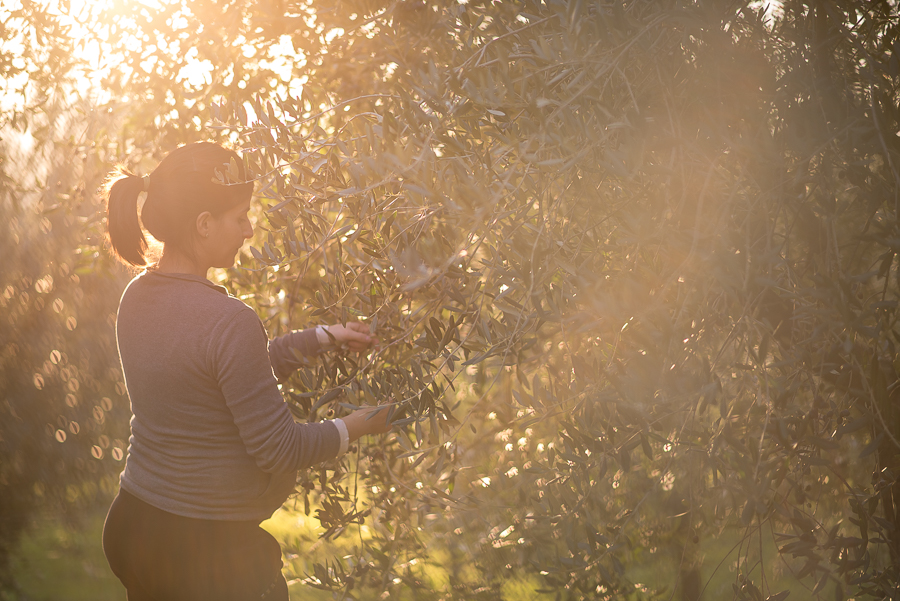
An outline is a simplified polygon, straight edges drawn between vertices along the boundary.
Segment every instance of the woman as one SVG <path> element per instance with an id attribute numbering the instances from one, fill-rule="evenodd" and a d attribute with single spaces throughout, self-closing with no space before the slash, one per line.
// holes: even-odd
<path id="1" fill-rule="evenodd" d="M 112 570 L 126 586 L 129 601 L 288 599 L 278 543 L 258 525 L 280 507 L 294 487 L 297 471 L 345 453 L 348 443 L 363 435 L 388 431 L 390 426 L 376 408 L 361 409 L 344 418 L 321 423 L 295 424 L 276 384 L 300 364 L 293 350 L 312 356 L 331 340 L 323 328 L 292 332 L 269 342 L 260 319 L 248 306 L 205 278 L 209 269 L 231 267 L 242 244 L 253 234 L 248 215 L 253 184 L 218 185 L 215 171 L 227 171 L 230 161 L 243 164 L 234 152 L 204 141 L 177 148 L 144 178 L 122 172 L 107 187 L 109 239 L 113 250 L 127 264 L 147 268 L 129 283 L 121 299 L 117 319 L 117 342 L 133 414 L 127 461 L 120 482 L 120 490 L 109 511 L 103 533 L 104 550 Z M 363 350 L 376 342 L 361 323 L 329 327 L 331 338 L 353 350 Z M 141 225 L 164 245 L 156 264 L 147 266 L 147 244 Z M 147 193 L 139 221 L 137 204 L 141 191 Z"/>

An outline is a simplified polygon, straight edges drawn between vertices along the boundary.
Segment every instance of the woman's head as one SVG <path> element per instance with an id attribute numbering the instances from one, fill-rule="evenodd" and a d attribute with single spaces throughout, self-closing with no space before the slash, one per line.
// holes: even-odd
<path id="1" fill-rule="evenodd" d="M 112 176 L 106 186 L 109 241 L 116 255 L 125 262 L 135 266 L 147 266 L 147 243 L 143 229 L 165 245 L 166 252 L 176 251 L 194 259 L 196 245 L 212 235 L 232 235 L 236 222 L 220 223 L 234 213 L 241 212 L 245 217 L 253 187 L 252 182 L 228 185 L 218 184 L 216 173 L 228 174 L 230 164 L 236 164 L 240 182 L 245 179 L 243 163 L 235 152 L 210 142 L 197 142 L 180 147 L 167 155 L 149 175 L 141 178 L 120 168 Z M 147 196 L 138 219 L 138 196 L 144 190 Z M 224 244 L 231 245 L 230 237 Z"/>

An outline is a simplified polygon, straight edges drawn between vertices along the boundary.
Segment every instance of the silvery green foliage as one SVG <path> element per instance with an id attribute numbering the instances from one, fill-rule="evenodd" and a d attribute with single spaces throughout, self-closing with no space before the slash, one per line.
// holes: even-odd
<path id="1" fill-rule="evenodd" d="M 897 588 L 897 436 L 895 326 L 897 299 L 894 263 L 898 190 L 896 8 L 886 3 L 786 4 L 776 17 L 728 3 L 344 3 L 317 7 L 316 30 L 301 27 L 291 38 L 308 56 L 297 71 L 310 77 L 300 96 L 273 94 L 212 105 L 212 122 L 236 134 L 265 201 L 262 234 L 235 278 L 277 328 L 330 320 L 365 319 L 381 335 L 382 348 L 366 357 L 327 358 L 300 372 L 287 388 L 298 415 L 309 420 L 367 403 L 388 403 L 397 412 L 398 433 L 363 444 L 359 454 L 301 484 L 325 494 L 318 513 L 328 537 L 363 518 L 370 530 L 351 560 L 318 565 L 308 581 L 331 590 L 406 590 L 415 598 L 496 595 L 512 575 L 533 574 L 542 588 L 569 598 L 697 597 L 715 570 L 732 570 L 733 589 L 714 593 L 742 599 L 785 598 L 772 571 L 792 571 L 797 586 L 834 596 L 891 596 Z M 669 593 L 634 584 L 633 571 L 655 561 L 672 563 Z M 433 592 L 415 561 L 440 563 L 453 577 L 449 586 Z M 726 557 L 702 557 L 703 542 L 731 536 L 736 546 Z M 758 555 L 774 538 L 778 557 Z M 318 34 L 341 29 L 330 41 Z"/>

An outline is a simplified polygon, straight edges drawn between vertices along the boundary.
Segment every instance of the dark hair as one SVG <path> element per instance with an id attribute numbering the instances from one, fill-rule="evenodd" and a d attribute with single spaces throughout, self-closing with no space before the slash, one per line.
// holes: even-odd
<path id="1" fill-rule="evenodd" d="M 147 266 L 147 242 L 143 229 L 147 230 L 154 238 L 191 256 L 196 217 L 206 210 L 216 217 L 252 195 L 253 181 L 245 182 L 244 164 L 235 152 L 212 142 L 196 142 L 178 148 L 165 157 L 149 175 L 142 178 L 120 167 L 113 172 L 104 187 L 104 193 L 107 199 L 108 237 L 114 253 L 123 261 L 134 266 Z M 146 187 L 147 196 L 138 218 L 138 196 Z M 227 181 L 240 183 L 219 184 L 218 171 Z M 229 166 L 236 163 L 237 176 Z"/>

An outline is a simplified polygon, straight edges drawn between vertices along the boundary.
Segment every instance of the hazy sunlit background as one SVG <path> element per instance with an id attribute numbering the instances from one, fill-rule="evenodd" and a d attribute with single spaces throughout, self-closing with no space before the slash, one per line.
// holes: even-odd
<path id="1" fill-rule="evenodd" d="M 266 525 L 284 545 L 285 573 L 297 598 L 418 599 L 835 599 L 890 598 L 898 592 L 900 435 L 896 257 L 900 179 L 900 19 L 892 2 L 546 2 L 283 0 L 0 2 L 0 257 L 0 599 L 122 599 L 99 548 L 101 523 L 123 465 L 130 413 L 113 340 L 116 303 L 131 274 L 114 264 L 105 246 L 99 186 L 116 163 L 147 174 L 167 151 L 206 138 L 236 146 L 256 184 L 255 236 L 234 268 L 209 274 L 258 312 L 271 335 L 324 322 L 361 319 L 379 331 L 383 348 L 364 357 L 325 355 L 281 386 L 296 418 L 316 421 L 374 401 L 392 406 L 399 425 L 390 435 L 360 442 L 345 458 L 299 474 L 297 493 Z"/>

